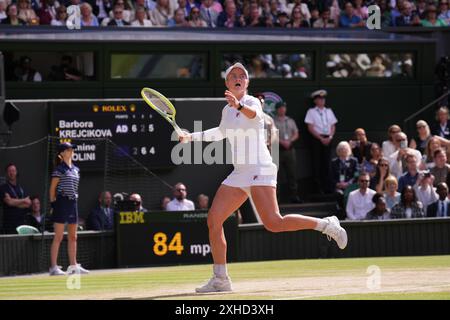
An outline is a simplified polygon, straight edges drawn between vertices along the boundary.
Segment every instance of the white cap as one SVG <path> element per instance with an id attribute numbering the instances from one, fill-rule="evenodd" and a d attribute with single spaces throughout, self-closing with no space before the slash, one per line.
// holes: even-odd
<path id="1" fill-rule="evenodd" d="M 244 71 L 248 79 L 249 77 L 248 72 L 244 66 L 240 63 L 236 63 L 231 66 L 225 71 L 225 80 L 226 80 L 229 74 L 234 68 L 238 68 Z"/>

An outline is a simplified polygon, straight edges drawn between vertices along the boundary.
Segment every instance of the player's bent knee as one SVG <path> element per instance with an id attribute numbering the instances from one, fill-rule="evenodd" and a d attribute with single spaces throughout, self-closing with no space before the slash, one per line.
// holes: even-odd
<path id="1" fill-rule="evenodd" d="M 68 240 L 72 242 L 76 242 L 77 240 L 77 235 L 75 234 L 71 235 L 69 235 L 68 238 Z"/>
<path id="2" fill-rule="evenodd" d="M 284 231 L 283 226 L 283 218 L 281 217 L 278 219 L 276 218 L 265 221 L 264 222 L 264 226 L 266 230 L 276 233 L 277 232 L 282 232 Z"/>
<path id="3" fill-rule="evenodd" d="M 218 219 L 217 215 L 211 214 L 211 212 L 208 214 L 207 223 L 209 230 L 214 230 L 223 228 L 222 227 L 222 222 Z"/>

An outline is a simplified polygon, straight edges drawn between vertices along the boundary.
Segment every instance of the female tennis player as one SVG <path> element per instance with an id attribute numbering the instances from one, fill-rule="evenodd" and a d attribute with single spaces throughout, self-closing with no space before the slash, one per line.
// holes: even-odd
<path id="1" fill-rule="evenodd" d="M 203 286 L 196 289 L 197 293 L 232 291 L 232 284 L 227 272 L 226 261 L 226 254 L 227 246 L 223 228 L 224 221 L 251 195 L 257 210 L 266 229 L 272 232 L 280 232 L 313 229 L 321 232 L 334 239 L 340 248 L 344 249 L 347 244 L 347 235 L 335 216 L 319 219 L 296 214 L 281 216 L 279 211 L 276 194 L 277 168 L 274 164 L 265 143 L 263 113 L 261 105 L 258 99 L 246 94 L 249 83 L 248 72 L 241 63 L 236 63 L 227 69 L 225 73 L 225 84 L 228 90 L 225 91 L 225 97 L 228 103 L 222 111 L 222 117 L 219 127 L 191 134 L 187 133 L 179 137 L 181 142 L 194 141 L 216 141 L 227 138 L 231 145 L 234 169 L 230 175 L 223 181 L 216 194 L 209 212 L 207 221 L 209 230 L 209 236 L 214 264 L 212 278 Z"/>
<path id="2" fill-rule="evenodd" d="M 76 262 L 77 240 L 78 212 L 77 198 L 78 200 L 78 188 L 80 176 L 80 170 L 72 162 L 75 145 L 66 142 L 58 145 L 57 149 L 58 153 L 55 163 L 56 167 L 52 174 L 51 183 L 49 192 L 51 205 L 53 210 L 52 215 L 55 235 L 51 247 L 51 266 L 49 271 L 50 275 L 81 274 L 90 273 Z M 57 264 L 58 255 L 60 244 L 64 236 L 64 230 L 66 222 L 68 225 L 67 229 L 68 233 L 68 252 L 70 265 L 67 270 L 67 273 L 61 270 Z"/>

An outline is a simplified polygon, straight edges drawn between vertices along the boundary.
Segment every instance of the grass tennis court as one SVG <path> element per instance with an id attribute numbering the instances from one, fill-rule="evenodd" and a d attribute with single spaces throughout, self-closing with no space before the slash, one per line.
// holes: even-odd
<path id="1" fill-rule="evenodd" d="M 211 273 L 211 265 L 203 265 L 93 271 L 90 275 L 82 276 L 79 283 L 81 289 L 67 289 L 68 276 L 50 277 L 46 274 L 0 278 L 0 299 L 186 299 L 198 299 L 202 300 L 213 299 L 293 299 L 450 299 L 450 256 L 426 256 L 422 257 L 403 257 L 311 260 L 290 260 L 242 263 L 230 263 L 229 272 L 233 280 L 235 292 L 224 294 L 195 294 L 193 289 L 208 279 Z M 367 272 L 369 266 L 373 266 L 369 270 L 380 270 L 380 278 L 373 278 L 376 274 Z M 71 278 L 73 286 L 76 279 Z"/>

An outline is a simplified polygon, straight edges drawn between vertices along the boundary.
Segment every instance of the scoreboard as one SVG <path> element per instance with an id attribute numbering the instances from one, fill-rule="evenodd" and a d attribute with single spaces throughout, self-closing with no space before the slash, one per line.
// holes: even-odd
<path id="1" fill-rule="evenodd" d="M 166 265 L 173 265 L 187 263 L 211 263 L 212 259 L 207 224 L 207 211 L 151 212 L 132 212 L 122 211 L 116 213 L 116 238 L 118 267 L 132 267 Z M 234 214 L 224 222 L 224 229 L 227 242 L 227 259 L 234 262 L 237 258 L 237 220 Z"/>
<path id="2" fill-rule="evenodd" d="M 104 167 L 105 159 L 105 139 L 110 139 L 118 150 L 114 150 L 111 154 L 118 157 L 131 156 L 144 165 L 154 167 L 167 167 L 173 165 L 170 157 L 172 148 L 177 141 L 171 141 L 173 129 L 171 125 L 143 102 L 139 101 L 111 101 L 93 100 L 80 102 L 56 102 L 50 104 L 51 116 L 51 135 L 56 136 L 62 141 L 69 141 L 79 144 L 74 156 L 74 161 L 83 169 L 100 169 Z"/>

